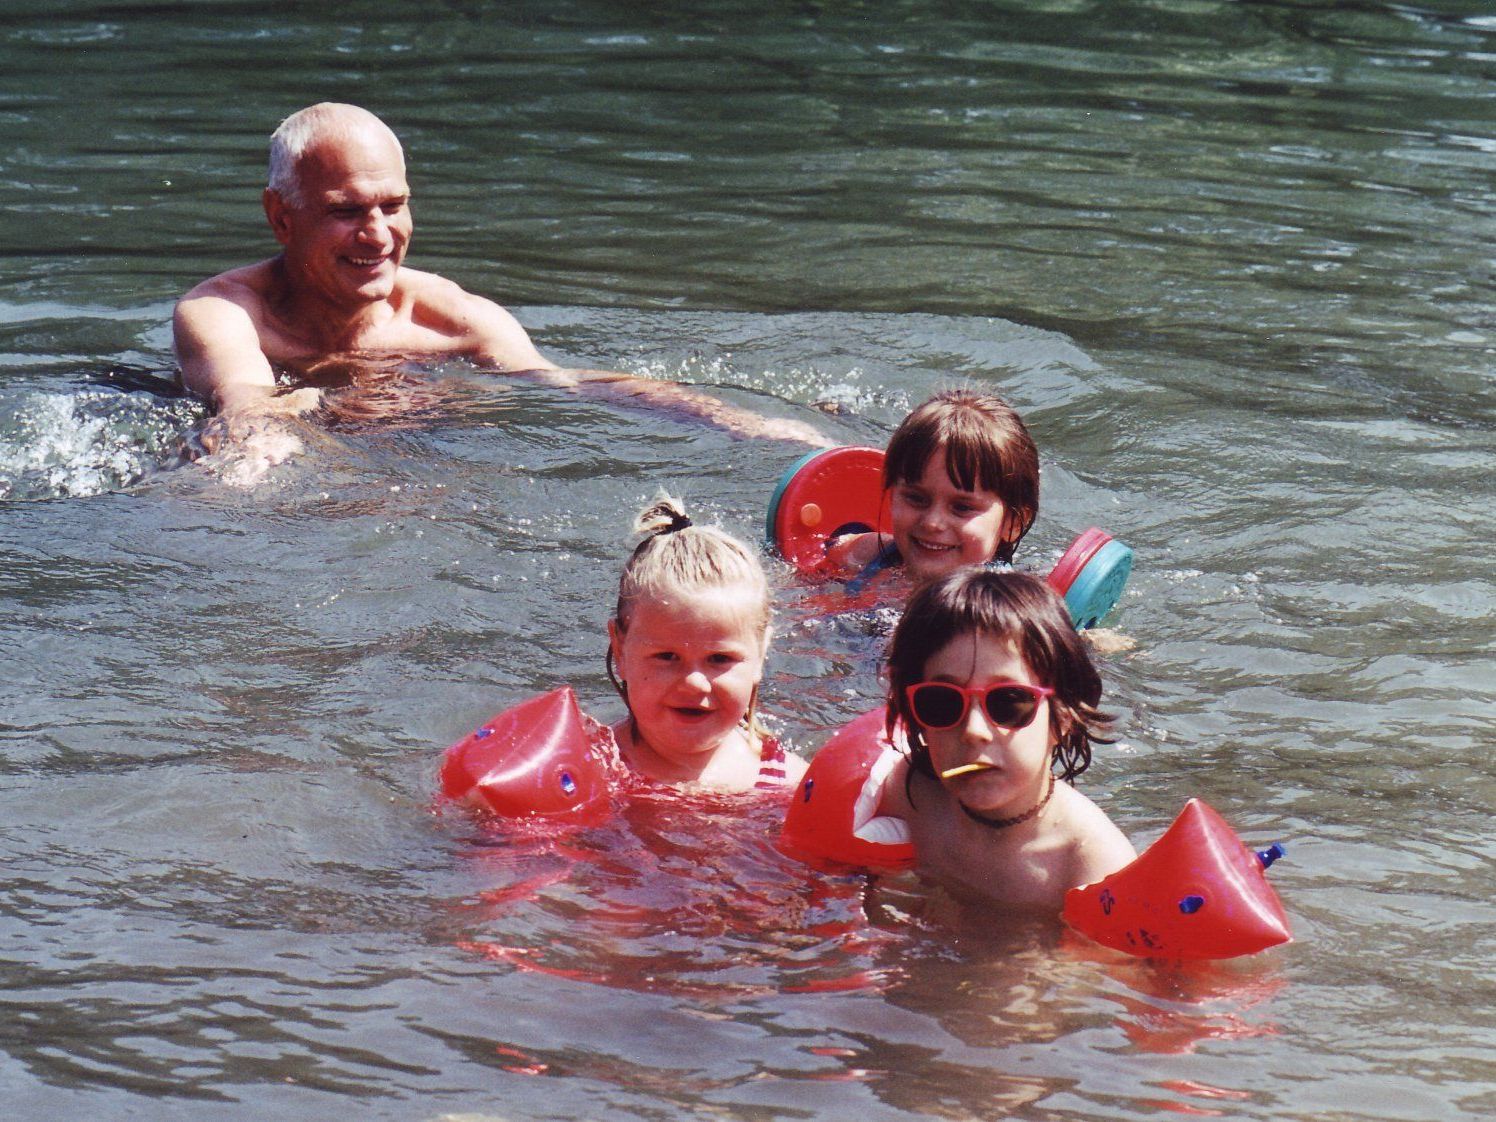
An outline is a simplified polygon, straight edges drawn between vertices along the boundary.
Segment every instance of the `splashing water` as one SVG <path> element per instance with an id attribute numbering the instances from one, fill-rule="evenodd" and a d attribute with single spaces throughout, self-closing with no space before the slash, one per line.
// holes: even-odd
<path id="1" fill-rule="evenodd" d="M 0 500 L 34 500 L 95 495 L 127 487 L 176 459 L 183 430 L 202 415 L 201 406 L 186 400 L 164 401 L 149 394 L 86 390 L 69 393 L 31 391 L 21 394 L 0 411 Z"/>

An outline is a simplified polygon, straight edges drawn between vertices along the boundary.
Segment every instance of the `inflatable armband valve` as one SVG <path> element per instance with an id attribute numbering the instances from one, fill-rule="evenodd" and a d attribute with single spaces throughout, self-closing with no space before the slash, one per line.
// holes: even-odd
<path id="1" fill-rule="evenodd" d="M 1264 875 L 1265 867 L 1283 853 L 1283 846 L 1276 845 L 1258 855 L 1247 849 L 1220 816 L 1202 800 L 1191 799 L 1165 833 L 1129 865 L 1092 885 L 1071 889 L 1066 896 L 1062 916 L 1073 928 L 1106 946 L 1139 956 L 1184 959 L 1220 959 L 1253 953 L 1291 940 L 1288 920 L 1279 898 Z"/>
<path id="2" fill-rule="evenodd" d="M 884 452 L 874 448 L 847 446 L 813 452 L 795 462 L 784 474 L 770 499 L 766 519 L 766 536 L 771 547 L 803 573 L 814 574 L 824 569 L 826 541 L 840 528 L 856 522 L 886 533 L 890 529 L 887 508 L 883 501 L 882 473 Z"/>
<path id="3" fill-rule="evenodd" d="M 609 771 L 595 749 L 571 687 L 561 687 L 505 710 L 446 751 L 439 773 L 444 796 L 512 818 L 550 817 L 584 824 L 601 820 L 609 809 Z"/>
<path id="4" fill-rule="evenodd" d="M 1078 631 L 1093 627 L 1113 609 L 1120 599 L 1132 570 L 1133 550 L 1094 526 L 1078 536 L 1067 549 L 1046 579 L 1050 586 L 1064 598 L 1074 625 Z"/>
<path id="5" fill-rule="evenodd" d="M 900 755 L 884 734 L 884 710 L 878 708 L 847 723 L 818 751 L 792 797 L 780 837 L 780 848 L 790 855 L 819 866 L 824 862 L 881 869 L 907 869 L 914 865 L 914 852 L 906 824 L 899 818 L 875 817 L 883 785 Z"/>

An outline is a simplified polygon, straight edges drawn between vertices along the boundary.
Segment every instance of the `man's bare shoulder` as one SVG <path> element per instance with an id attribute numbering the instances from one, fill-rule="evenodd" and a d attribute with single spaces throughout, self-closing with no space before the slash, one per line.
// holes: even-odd
<path id="1" fill-rule="evenodd" d="M 435 329 L 460 333 L 466 328 L 480 328 L 488 321 L 496 317 L 513 319 L 502 307 L 488 298 L 469 292 L 453 281 L 433 273 L 402 267 L 400 278 L 404 296 L 410 303 L 411 312 L 418 322 Z"/>
<path id="2" fill-rule="evenodd" d="M 409 306 L 411 319 L 417 325 L 447 336 L 458 344 L 458 349 L 481 364 L 507 369 L 551 369 L 553 365 L 538 354 L 524 329 L 513 315 L 493 300 L 467 291 L 455 282 L 432 273 L 403 268 L 401 272 L 401 291 Z"/>
<path id="3" fill-rule="evenodd" d="M 205 298 L 220 298 L 242 306 L 258 308 L 264 305 L 272 283 L 271 274 L 272 259 L 220 273 L 197 284 L 182 297 L 179 303 Z"/>

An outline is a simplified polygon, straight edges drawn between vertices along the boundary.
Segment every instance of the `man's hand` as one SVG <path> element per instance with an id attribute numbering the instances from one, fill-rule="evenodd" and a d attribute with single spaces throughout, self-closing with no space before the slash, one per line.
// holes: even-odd
<path id="1" fill-rule="evenodd" d="M 248 488 L 261 480 L 271 468 L 303 452 L 304 444 L 288 421 L 316 408 L 320 405 L 320 390 L 304 388 L 288 394 L 278 396 L 264 395 L 247 403 L 239 403 L 210 418 L 197 430 L 184 439 L 180 453 L 185 461 L 210 460 L 213 471 L 224 483 Z"/>
<path id="2" fill-rule="evenodd" d="M 723 426 L 736 435 L 801 443 L 816 448 L 827 448 L 835 446 L 835 442 L 810 425 L 793 419 L 757 417 L 751 414 L 743 414 L 735 418 L 732 424 Z"/>
<path id="3" fill-rule="evenodd" d="M 301 441 L 280 421 L 317 409 L 321 403 L 321 390 L 307 387 L 280 396 L 256 395 L 251 399 L 238 401 L 207 421 L 187 442 L 186 456 L 193 460 L 226 452 L 241 452 L 247 455 L 275 456 L 269 463 L 278 463 L 302 450 Z"/>
<path id="4" fill-rule="evenodd" d="M 1135 649 L 1138 645 L 1135 639 L 1117 630 L 1108 628 L 1089 628 L 1080 633 L 1098 654 L 1110 654 L 1121 653 Z"/>

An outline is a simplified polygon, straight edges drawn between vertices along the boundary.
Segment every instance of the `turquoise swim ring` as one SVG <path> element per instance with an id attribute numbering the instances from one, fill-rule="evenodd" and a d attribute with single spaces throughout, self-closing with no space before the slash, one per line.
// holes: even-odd
<path id="1" fill-rule="evenodd" d="M 1114 539 L 1108 541 L 1090 557 L 1063 595 L 1075 627 L 1079 630 L 1095 627 L 1119 602 L 1131 573 L 1134 557 L 1133 549 Z"/>
<path id="2" fill-rule="evenodd" d="M 765 541 L 776 550 L 779 548 L 777 520 L 779 510 L 785 491 L 791 484 L 804 466 L 821 454 L 822 450 L 812 450 L 795 461 L 782 475 L 771 495 L 766 514 Z"/>

